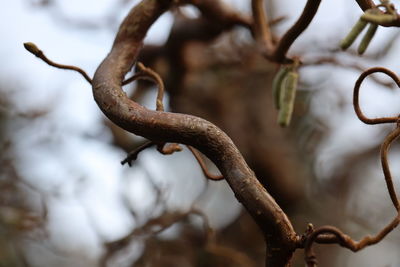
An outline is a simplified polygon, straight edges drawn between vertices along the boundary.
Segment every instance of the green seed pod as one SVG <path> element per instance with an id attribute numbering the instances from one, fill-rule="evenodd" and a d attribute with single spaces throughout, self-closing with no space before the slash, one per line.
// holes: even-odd
<path id="1" fill-rule="evenodd" d="M 290 123 L 293 111 L 298 80 L 299 76 L 297 72 L 291 70 L 286 76 L 282 84 L 282 89 L 280 97 L 280 105 L 281 109 L 279 110 L 278 119 L 278 124 L 282 127 L 287 127 Z"/>
<path id="2" fill-rule="evenodd" d="M 26 50 L 28 50 L 28 51 L 36 56 L 38 56 L 41 52 L 41 51 L 34 43 L 30 42 L 27 42 L 23 44 Z"/>
<path id="3" fill-rule="evenodd" d="M 367 22 L 373 23 L 381 25 L 388 24 L 393 22 L 397 20 L 397 15 L 393 14 L 383 14 L 381 13 L 377 14 L 372 12 L 365 12 L 361 17 L 361 19 Z"/>
<path id="4" fill-rule="evenodd" d="M 364 20 L 360 18 L 357 22 L 353 27 L 346 37 L 341 41 L 340 46 L 342 50 L 346 50 L 347 48 L 351 46 L 351 45 L 367 25 L 367 21 Z"/>
<path id="5" fill-rule="evenodd" d="M 365 52 L 367 48 L 375 34 L 377 30 L 378 26 L 378 24 L 372 23 L 370 23 L 370 25 L 360 44 L 358 48 L 358 53 L 361 55 Z"/>
<path id="6" fill-rule="evenodd" d="M 280 108 L 280 98 L 282 83 L 284 79 L 288 73 L 289 72 L 289 68 L 287 67 L 281 67 L 277 74 L 275 76 L 273 80 L 272 89 L 273 96 L 275 107 L 275 108 L 279 110 Z"/>

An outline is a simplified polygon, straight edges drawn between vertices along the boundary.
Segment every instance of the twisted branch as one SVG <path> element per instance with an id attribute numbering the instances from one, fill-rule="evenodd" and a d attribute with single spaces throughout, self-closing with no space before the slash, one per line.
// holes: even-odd
<path id="1" fill-rule="evenodd" d="M 243 204 L 262 230 L 268 244 L 267 251 L 267 266 L 287 266 L 294 250 L 298 238 L 290 222 L 285 214 L 257 179 L 246 163 L 239 151 L 228 136 L 216 126 L 205 120 L 189 115 L 149 110 L 128 98 L 121 87 L 125 75 L 133 66 L 142 46 L 142 42 L 149 28 L 160 15 L 170 7 L 173 1 L 145 0 L 132 9 L 121 25 L 111 51 L 98 68 L 94 76 L 92 85 L 94 97 L 97 103 L 106 116 L 116 124 L 128 131 L 158 143 L 174 142 L 193 146 L 213 161 L 227 181 L 238 199 Z"/>
<path id="2" fill-rule="evenodd" d="M 178 143 L 187 145 L 199 162 L 207 178 L 217 180 L 225 178 L 238 199 L 248 211 L 263 232 L 267 245 L 267 256 L 266 265 L 275 267 L 290 266 L 290 260 L 295 249 L 305 247 L 308 266 L 316 266 L 316 260 L 311 248 L 314 242 L 329 244 L 335 243 L 355 251 L 379 242 L 400 223 L 400 205 L 394 188 L 387 157 L 390 146 L 400 135 L 399 117 L 368 118 L 363 114 L 359 105 L 359 90 L 364 79 L 372 73 L 381 72 L 391 77 L 400 88 L 400 79 L 392 72 L 383 68 L 371 68 L 361 74 L 355 85 L 353 102 L 357 116 L 366 124 L 396 123 L 397 127 L 387 137 L 381 146 L 381 161 L 387 187 L 393 204 L 397 212 L 396 217 L 375 236 L 367 236 L 356 242 L 335 227 L 325 226 L 315 230 L 311 229 L 300 239 L 286 215 L 267 191 L 259 182 L 230 138 L 215 125 L 201 118 L 184 114 L 165 112 L 162 103 L 164 85 L 158 74 L 138 63 L 139 73 L 124 81 L 125 76 L 135 63 L 143 44 L 143 40 L 149 28 L 158 18 L 174 4 L 191 4 L 197 6 L 209 21 L 225 23 L 221 29 L 205 36 L 196 36 L 196 38 L 208 40 L 224 29 L 238 24 L 250 28 L 250 22 L 233 12 L 228 11 L 218 2 L 211 0 L 144 0 L 131 10 L 121 25 L 110 52 L 98 68 L 92 80 L 84 71 L 77 67 L 51 62 L 33 43 L 25 43 L 25 48 L 51 66 L 77 71 L 92 85 L 94 98 L 103 113 L 113 122 L 129 132 L 145 137 L 150 141 L 130 154 L 122 163 L 129 163 L 136 158 L 139 152 L 153 145 L 157 145 L 158 150 L 165 155 L 181 150 Z M 252 5 L 255 22 L 253 30 L 257 39 L 265 48 L 265 55 L 269 60 L 280 63 L 292 62 L 285 55 L 295 40 L 309 26 L 317 11 L 321 0 L 308 0 L 303 12 L 298 20 L 275 45 L 268 24 L 261 0 L 253 0 Z M 157 110 L 149 110 L 128 98 L 122 88 L 122 86 L 136 79 L 150 79 L 158 84 Z M 208 172 L 201 158 L 193 148 L 198 150 L 213 161 L 223 176 L 215 176 Z M 370 0 L 356 0 L 363 10 L 376 6 Z M 208 28 L 212 24 L 206 23 L 201 28 Z M 187 32 L 187 39 L 195 38 Z M 398 20 L 389 26 L 400 24 Z M 166 147 L 166 143 L 174 143 Z"/>

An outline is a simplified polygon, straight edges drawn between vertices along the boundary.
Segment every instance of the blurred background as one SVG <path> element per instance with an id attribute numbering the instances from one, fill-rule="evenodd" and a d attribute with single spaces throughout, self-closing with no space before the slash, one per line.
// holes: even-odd
<path id="1" fill-rule="evenodd" d="M 257 227 L 235 198 L 225 181 L 207 181 L 194 157 L 187 149 L 169 156 L 160 155 L 154 148 L 144 150 L 130 168 L 120 164 L 128 152 L 143 144 L 146 140 L 123 131 L 109 122 L 102 114 L 93 100 L 90 85 L 76 73 L 52 68 L 28 53 L 21 44 L 28 41 L 36 43 L 49 58 L 57 62 L 79 66 L 92 75 L 111 47 L 118 26 L 131 7 L 140 1 L 130 0 L 15 0 L 4 1 L 0 11 L 1 57 L 0 87 L 0 266 L 60 266 L 264 266 L 265 245 Z M 377 232 L 394 217 L 395 213 L 388 196 L 379 162 L 379 147 L 385 136 L 394 126 L 366 126 L 356 118 L 352 105 L 352 94 L 354 83 L 360 73 L 369 67 L 382 66 L 398 72 L 398 29 L 380 27 L 365 55 L 361 57 L 356 54 L 354 46 L 346 52 L 339 51 L 338 44 L 362 13 L 354 1 L 338 0 L 322 2 L 319 12 L 307 30 L 291 47 L 290 56 L 300 56 L 304 64 L 299 70 L 300 79 L 293 120 L 289 128 L 281 129 L 276 122 L 277 114 L 272 104 L 271 84 L 278 67 L 262 58 L 248 30 L 241 27 L 222 29 L 212 23 L 204 28 L 206 38 L 185 38 L 183 30 L 201 19 L 201 13 L 194 8 L 186 7 L 164 14 L 149 31 L 140 60 L 161 74 L 166 84 L 167 95 L 163 101 L 168 110 L 198 115 L 214 123 L 228 133 L 238 147 L 257 176 L 290 217 L 298 233 L 305 231 L 307 224 L 338 226 L 355 239 Z M 399 231 L 395 230 L 381 243 L 354 254 L 338 246 L 316 246 L 320 266 L 400 266 Z M 399 91 L 386 76 L 378 75 L 365 81 L 361 94 L 361 105 L 370 117 L 398 114 Z M 280 37 L 293 23 L 302 11 L 305 1 L 281 0 L 267 0 L 267 12 L 271 19 L 282 18 L 272 28 L 275 35 Z M 145 81 L 125 86 L 132 98 L 149 108 L 155 109 L 156 86 Z M 399 148 L 394 144 L 389 159 L 396 186 L 400 175 Z M 225 0 L 226 4 L 246 16 L 250 16 L 250 1 Z M 296 252 L 294 266 L 303 266 L 303 250 Z M 208 161 L 210 170 L 217 174 L 218 170 Z"/>

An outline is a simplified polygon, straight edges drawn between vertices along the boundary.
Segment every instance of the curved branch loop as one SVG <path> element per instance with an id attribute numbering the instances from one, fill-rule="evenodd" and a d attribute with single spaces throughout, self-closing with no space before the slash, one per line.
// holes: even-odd
<path id="1" fill-rule="evenodd" d="M 364 116 L 359 106 L 359 90 L 362 83 L 365 78 L 372 73 L 381 72 L 386 74 L 392 78 L 400 88 L 400 82 L 396 74 L 384 68 L 376 67 L 377 68 L 372 68 L 362 73 L 356 82 L 354 90 L 354 96 L 353 100 L 354 108 L 360 120 L 368 124 L 374 124 L 396 122 L 396 127 L 392 132 L 388 134 L 381 146 L 381 163 L 387 188 L 392 202 L 397 212 L 395 218 L 374 236 L 367 235 L 359 241 L 355 241 L 350 237 L 337 228 L 332 226 L 324 226 L 309 233 L 305 239 L 305 259 L 308 267 L 313 267 L 317 266 L 316 258 L 312 250 L 312 245 L 314 242 L 325 243 L 336 243 L 355 252 L 360 250 L 368 246 L 378 243 L 395 228 L 400 224 L 400 205 L 394 186 L 393 181 L 388 162 L 388 152 L 391 145 L 400 135 L 400 117 L 385 117 L 373 119 L 370 119 Z"/>
<path id="2" fill-rule="evenodd" d="M 357 80 L 355 84 L 353 95 L 353 103 L 354 109 L 357 115 L 360 120 L 367 124 L 375 124 L 390 123 L 394 123 L 398 121 L 398 117 L 386 117 L 376 118 L 372 119 L 365 116 L 361 110 L 359 103 L 359 93 L 361 85 L 365 78 L 374 73 L 379 72 L 383 73 L 387 75 L 392 78 L 399 88 L 400 88 L 400 80 L 395 73 L 385 68 L 379 67 L 375 67 L 367 70 L 362 73 Z"/>

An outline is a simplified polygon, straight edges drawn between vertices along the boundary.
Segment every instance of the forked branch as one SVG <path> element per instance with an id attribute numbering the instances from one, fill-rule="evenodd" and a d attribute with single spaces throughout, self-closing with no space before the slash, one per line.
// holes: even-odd
<path id="1" fill-rule="evenodd" d="M 254 20 L 254 28 L 256 39 L 260 42 L 260 46 L 265 46 L 261 48 L 265 57 L 271 61 L 283 64 L 293 62 L 286 55 L 289 49 L 297 38 L 303 33 L 312 21 L 318 10 L 321 0 L 308 0 L 301 15 L 295 23 L 282 37 L 276 45 L 272 44 L 272 38 L 263 4 L 264 0 L 252 0 L 252 8 Z"/>

